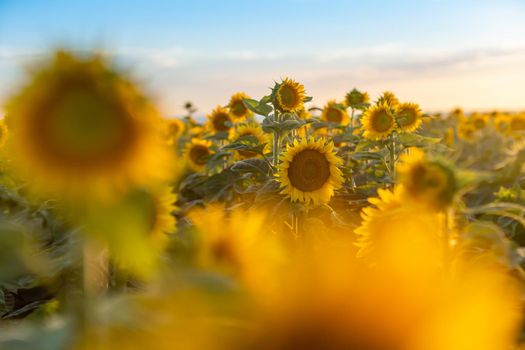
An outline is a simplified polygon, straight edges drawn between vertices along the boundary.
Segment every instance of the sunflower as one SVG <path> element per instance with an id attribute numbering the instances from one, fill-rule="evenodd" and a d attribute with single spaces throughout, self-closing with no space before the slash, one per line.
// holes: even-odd
<path id="1" fill-rule="evenodd" d="M 521 132 L 525 131 L 525 114 L 516 114 L 511 117 L 509 125 L 509 128 L 511 132 Z"/>
<path id="2" fill-rule="evenodd" d="M 183 121 L 177 118 L 173 118 L 166 121 L 166 132 L 169 145 L 170 144 L 172 144 L 176 142 L 185 130 L 185 125 Z"/>
<path id="3" fill-rule="evenodd" d="M 161 248 L 165 246 L 169 234 L 175 231 L 176 223 L 176 219 L 173 214 L 173 213 L 177 208 L 175 204 L 177 200 L 177 196 L 173 193 L 173 188 L 169 186 L 163 187 L 150 193 L 152 205 L 151 208 L 151 226 L 150 236 L 155 245 Z"/>
<path id="4" fill-rule="evenodd" d="M 232 96 L 229 102 L 228 106 L 230 114 L 233 120 L 238 120 L 248 118 L 254 115 L 245 105 L 242 100 L 251 98 L 246 94 L 242 92 L 238 92 Z"/>
<path id="5" fill-rule="evenodd" d="M 360 109 L 364 107 L 369 103 L 370 99 L 370 98 L 367 92 L 362 92 L 354 88 L 354 89 L 349 92 L 345 95 L 345 103 L 347 107 L 355 108 Z"/>
<path id="6" fill-rule="evenodd" d="M 210 148 L 212 144 L 209 141 L 197 139 L 193 139 L 187 146 L 185 151 L 187 162 L 191 169 L 197 172 L 203 171 L 207 162 L 207 158 L 213 153 Z"/>
<path id="7" fill-rule="evenodd" d="M 481 114 L 477 113 L 475 113 L 470 116 L 470 122 L 474 127 L 476 130 L 480 130 L 486 127 L 488 123 L 488 116 L 486 115 Z"/>
<path id="8" fill-rule="evenodd" d="M 464 122 L 461 122 L 458 126 L 458 131 L 457 129 L 458 137 L 461 139 L 470 143 L 475 141 L 477 136 L 477 132 L 476 128 L 472 125 L 468 123 Z"/>
<path id="9" fill-rule="evenodd" d="M 286 78 L 280 82 L 282 83 L 277 83 L 272 90 L 272 100 L 275 106 L 282 112 L 298 112 L 302 109 L 304 109 L 305 89 L 303 85 L 295 81 L 288 78 Z"/>
<path id="10" fill-rule="evenodd" d="M 390 135 L 396 128 L 395 118 L 390 107 L 386 104 L 381 104 L 372 107 L 365 111 L 362 120 L 362 127 L 364 131 L 364 136 L 371 139 L 383 139 Z"/>
<path id="11" fill-rule="evenodd" d="M 408 132 L 412 132 L 418 129 L 422 122 L 422 114 L 418 104 L 412 103 L 403 103 L 398 106 L 396 113 L 396 120 L 398 128 L 402 131 Z"/>
<path id="12" fill-rule="evenodd" d="M 500 133 L 505 135 L 509 133 L 510 129 L 510 122 L 511 118 L 507 115 L 498 113 L 494 118 L 493 121 L 494 126 Z"/>
<path id="13" fill-rule="evenodd" d="M 11 149 L 20 176 L 28 181 L 36 190 L 73 199 L 88 197 L 106 199 L 135 186 L 145 186 L 153 181 L 166 180 L 173 175 L 173 169 L 167 165 L 174 164 L 162 138 L 162 122 L 156 110 L 131 82 L 108 67 L 104 60 L 98 56 L 85 58 L 76 57 L 72 54 L 59 51 L 52 60 L 34 72 L 31 82 L 9 101 L 7 106 L 10 126 L 14 136 Z"/>
<path id="14" fill-rule="evenodd" d="M 409 152 L 401 157 L 400 162 L 397 166 L 397 170 L 400 178 L 400 182 L 404 187 L 409 196 L 422 204 L 428 205 L 431 208 L 439 210 L 443 209 L 452 203 L 457 188 L 456 179 L 454 172 L 448 165 L 441 161 L 427 158 L 422 150 L 413 147 Z"/>
<path id="15" fill-rule="evenodd" d="M 269 143 L 268 135 L 264 133 L 261 126 L 254 122 L 249 123 L 245 123 L 236 125 L 233 138 L 235 141 L 243 137 L 252 136 L 257 140 L 257 144 L 261 145 Z M 237 153 L 241 159 L 246 159 L 256 157 L 258 154 L 254 152 L 245 150 L 236 150 Z"/>
<path id="16" fill-rule="evenodd" d="M 290 197 L 293 202 L 297 201 L 315 205 L 328 202 L 333 195 L 334 191 L 340 188 L 345 180 L 339 167 L 344 162 L 333 151 L 334 146 L 332 142 L 327 142 L 321 138 L 316 140 L 312 138 L 309 139 L 303 138 L 299 141 L 295 140 L 293 145 L 288 145 L 286 150 L 280 157 L 281 162 L 278 168 L 277 178 L 281 185 L 282 193 Z"/>
<path id="17" fill-rule="evenodd" d="M 322 112 L 321 119 L 325 121 L 341 125 L 346 125 L 349 123 L 350 119 L 343 105 L 339 104 L 334 100 L 330 100 L 324 107 Z"/>
<path id="18" fill-rule="evenodd" d="M 228 109 L 220 106 L 218 106 L 207 116 L 208 120 L 208 125 L 209 129 L 210 129 L 216 133 L 228 133 L 231 131 L 232 123 L 232 119 L 228 111 Z"/>
<path id="19" fill-rule="evenodd" d="M 394 108 L 398 107 L 400 103 L 398 99 L 393 92 L 387 91 L 386 90 L 379 98 L 377 102 L 378 105 L 384 104 L 392 108 Z"/>

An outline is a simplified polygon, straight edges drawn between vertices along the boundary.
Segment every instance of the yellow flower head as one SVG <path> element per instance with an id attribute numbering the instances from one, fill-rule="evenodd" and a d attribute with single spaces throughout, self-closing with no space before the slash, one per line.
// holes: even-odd
<path id="1" fill-rule="evenodd" d="M 400 163 L 396 166 L 400 178 L 400 182 L 404 187 L 408 195 L 413 199 L 432 208 L 440 210 L 451 204 L 457 187 L 454 173 L 452 169 L 442 162 L 436 160 L 428 159 L 423 151 L 416 148 L 411 148 L 408 154 L 402 155 Z"/>
<path id="2" fill-rule="evenodd" d="M 185 151 L 187 163 L 191 169 L 197 172 L 203 171 L 205 167 L 207 162 L 207 158 L 213 153 L 210 148 L 212 144 L 208 141 L 199 139 L 193 139 L 186 147 L 186 151 Z"/>
<path id="3" fill-rule="evenodd" d="M 347 93 L 345 97 L 345 103 L 347 107 L 357 108 L 361 108 L 370 101 L 370 98 L 367 92 L 362 92 L 354 88 L 354 89 Z"/>
<path id="4" fill-rule="evenodd" d="M 335 100 L 330 100 L 324 107 L 322 112 L 321 119 L 325 121 L 335 123 L 341 125 L 347 125 L 349 122 L 349 117 L 344 107 L 336 102 Z"/>
<path id="5" fill-rule="evenodd" d="M 378 105 L 383 104 L 384 104 L 394 109 L 398 107 L 400 103 L 398 99 L 393 92 L 389 91 L 385 91 L 379 98 L 377 102 Z"/>
<path id="6" fill-rule="evenodd" d="M 418 104 L 412 103 L 401 103 L 396 110 L 396 120 L 399 130 L 407 132 L 412 132 L 416 130 L 421 125 L 422 121 L 422 114 Z"/>
<path id="7" fill-rule="evenodd" d="M 509 128 L 511 132 L 521 132 L 525 131 L 525 114 L 516 114 L 511 117 L 510 121 Z"/>
<path id="8" fill-rule="evenodd" d="M 166 120 L 166 129 L 167 139 L 169 144 L 172 144 L 181 136 L 185 129 L 185 125 L 183 121 L 177 118 L 174 118 Z"/>
<path id="9" fill-rule="evenodd" d="M 300 111 L 296 112 L 298 117 L 303 120 L 306 120 L 312 118 L 312 114 L 307 110 L 304 108 L 303 107 Z"/>
<path id="10" fill-rule="evenodd" d="M 334 146 L 332 142 L 327 143 L 324 139 L 303 138 L 299 141 L 295 140 L 293 144 L 287 146 L 286 150 L 280 157 L 281 162 L 278 167 L 278 172 L 277 176 L 282 188 L 282 193 L 290 197 L 293 202 L 297 201 L 305 203 L 308 205 L 311 203 L 315 205 L 329 202 L 335 190 L 340 189 L 344 181 L 343 175 L 339 167 L 343 162 L 334 152 Z"/>
<path id="11" fill-rule="evenodd" d="M 272 98 L 273 102 L 278 109 L 282 112 L 297 112 L 304 108 L 305 90 L 303 85 L 289 78 L 285 78 L 281 83 L 276 84 L 272 91 Z"/>
<path id="12" fill-rule="evenodd" d="M 494 126 L 498 132 L 499 131 L 502 134 L 507 135 L 510 131 L 510 123 L 511 117 L 508 116 L 510 115 L 502 114 L 498 113 L 494 118 L 493 120 Z"/>
<path id="13" fill-rule="evenodd" d="M 234 132 L 233 140 L 237 140 L 242 137 L 251 136 L 256 138 L 258 144 L 268 144 L 269 140 L 268 135 L 263 132 L 262 127 L 258 124 L 254 122 L 249 123 L 237 124 Z M 237 153 L 241 159 L 246 159 L 256 157 L 257 153 L 245 150 L 236 150 Z"/>
<path id="14" fill-rule="evenodd" d="M 371 139 L 383 139 L 387 137 L 396 129 L 396 125 L 395 118 L 390 107 L 385 104 L 380 104 L 376 106 L 373 106 L 364 112 L 362 119 L 362 128 L 364 131 L 364 136 Z"/>
<path id="15" fill-rule="evenodd" d="M 470 116 L 470 121 L 476 130 L 480 130 L 484 128 L 485 128 L 488 123 L 488 116 L 483 114 L 476 113 Z"/>
<path id="16" fill-rule="evenodd" d="M 403 187 L 399 187 L 394 191 L 383 189 L 378 189 L 378 198 L 370 198 L 369 202 L 374 206 L 364 208 L 362 212 L 362 222 L 359 228 L 354 231 L 358 237 L 357 244 L 359 248 L 358 257 L 367 259 L 373 264 L 385 264 L 389 266 L 396 264 L 399 269 L 418 270 L 418 264 L 424 261 L 427 266 L 439 267 L 442 263 L 439 248 L 442 226 L 442 217 L 438 214 L 424 206 L 419 206 L 417 202 L 407 201 Z M 401 256 L 408 250 L 417 252 L 416 246 L 434 252 L 430 255 L 420 256 L 416 259 L 413 254 L 410 258 Z M 391 254 L 401 254 L 396 256 Z"/>
<path id="17" fill-rule="evenodd" d="M 208 125 L 209 129 L 216 133 L 225 132 L 229 133 L 231 129 L 231 125 L 233 122 L 227 108 L 222 107 L 218 106 L 207 116 L 208 120 Z"/>
<path id="18" fill-rule="evenodd" d="M 275 274 L 275 266 L 280 262 L 282 251 L 279 243 L 272 233 L 267 230 L 267 215 L 265 211 L 257 210 L 245 210 L 240 207 L 227 212 L 223 205 L 211 204 L 206 207 L 192 210 L 188 215 L 198 232 L 198 240 L 199 246 L 197 259 L 199 264 L 206 267 L 220 270 L 235 277 L 255 293 L 259 293 L 273 283 L 272 279 Z"/>
<path id="19" fill-rule="evenodd" d="M 171 156 L 162 137 L 162 121 L 155 109 L 133 84 L 107 66 L 101 57 L 80 58 L 66 52 L 58 52 L 50 62 L 34 72 L 31 82 L 18 93 L 8 104 L 8 116 L 13 135 L 12 153 L 20 176 L 26 179 L 38 191 L 72 199 L 89 198 L 105 199 L 134 186 L 144 186 L 153 181 L 166 180 L 173 175 Z"/>
<path id="20" fill-rule="evenodd" d="M 232 119 L 237 120 L 244 119 L 249 117 L 254 114 L 245 106 L 243 100 L 251 98 L 246 94 L 242 92 L 238 92 L 232 96 L 228 105 L 229 111 Z"/>
<path id="21" fill-rule="evenodd" d="M 469 142 L 473 142 L 476 140 L 477 136 L 477 129 L 472 125 L 468 123 L 464 122 L 460 122 L 458 126 L 458 137 L 463 140 Z"/>

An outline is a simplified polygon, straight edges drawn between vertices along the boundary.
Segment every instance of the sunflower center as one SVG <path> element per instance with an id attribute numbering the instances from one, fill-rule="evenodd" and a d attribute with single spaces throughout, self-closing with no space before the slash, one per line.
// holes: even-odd
<path id="1" fill-rule="evenodd" d="M 242 117 L 246 114 L 247 110 L 246 106 L 244 105 L 243 101 L 239 100 L 237 100 L 232 103 L 230 107 L 231 112 L 237 117 Z"/>
<path id="2" fill-rule="evenodd" d="M 283 106 L 284 107 L 288 108 L 292 108 L 296 107 L 299 103 L 299 97 L 297 91 L 292 86 L 284 85 L 280 87 L 279 91 L 280 101 Z"/>
<path id="3" fill-rule="evenodd" d="M 340 123 L 341 123 L 343 119 L 343 115 L 342 111 L 336 108 L 329 108 L 326 114 L 326 118 L 329 122 Z"/>
<path id="4" fill-rule="evenodd" d="M 474 125 L 476 129 L 480 129 L 484 128 L 486 123 L 485 124 L 485 120 L 481 118 L 478 118 L 474 120 Z"/>
<path id="5" fill-rule="evenodd" d="M 377 132 L 386 132 L 392 128 L 394 121 L 391 115 L 386 111 L 379 111 L 373 115 L 371 121 L 372 128 Z"/>
<path id="6" fill-rule="evenodd" d="M 397 121 L 400 127 L 410 126 L 416 122 L 417 118 L 416 112 L 413 110 L 406 109 L 408 110 L 403 110 L 399 112 L 398 116 Z"/>
<path id="7" fill-rule="evenodd" d="M 221 132 L 228 131 L 230 128 L 230 126 L 226 124 L 226 123 L 231 121 L 229 116 L 225 113 L 217 113 L 213 118 L 213 125 L 215 130 Z"/>
<path id="8" fill-rule="evenodd" d="M 206 146 L 200 145 L 194 145 L 190 150 L 190 157 L 194 163 L 199 164 L 197 165 L 202 165 L 206 164 L 206 157 L 210 154 L 209 150 Z"/>
<path id="9" fill-rule="evenodd" d="M 290 164 L 288 170 L 288 176 L 293 187 L 294 187 L 302 191 L 310 192 L 320 189 L 328 180 L 330 176 L 330 165 L 325 155 L 316 150 L 306 149 L 296 154 Z"/>
<path id="10" fill-rule="evenodd" d="M 96 92 L 89 81 L 65 81 L 58 87 L 61 91 L 38 106 L 39 110 L 35 111 L 28 136 L 33 138 L 41 154 L 46 160 L 57 164 L 71 166 L 84 169 L 91 167 L 122 160 L 133 146 L 136 141 L 137 133 L 133 119 L 128 113 L 101 94 Z"/>

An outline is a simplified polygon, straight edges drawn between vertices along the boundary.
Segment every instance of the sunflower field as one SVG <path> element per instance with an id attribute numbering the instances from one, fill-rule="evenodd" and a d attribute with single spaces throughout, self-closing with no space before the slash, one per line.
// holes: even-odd
<path id="1" fill-rule="evenodd" d="M 525 113 L 464 113 L 460 108 L 445 114 L 428 114 L 416 102 L 399 100 L 392 91 L 373 96 L 354 88 L 319 107 L 301 83 L 289 77 L 275 81 L 265 96 L 251 96 L 239 91 L 201 118 L 192 104 L 187 102 L 185 115 L 175 119 L 162 116 L 140 87 L 101 54 L 79 54 L 59 50 L 29 71 L 25 84 L 9 98 L 0 128 L 0 349 L 71 349 L 338 350 L 524 350 L 523 303 L 525 292 Z"/>

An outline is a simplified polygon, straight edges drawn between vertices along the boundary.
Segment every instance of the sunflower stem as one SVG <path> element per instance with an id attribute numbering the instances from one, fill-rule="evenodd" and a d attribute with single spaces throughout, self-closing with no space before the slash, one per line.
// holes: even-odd
<path id="1" fill-rule="evenodd" d="M 396 158 L 396 138 L 395 133 L 394 133 L 389 136 L 389 144 L 387 147 L 389 151 L 389 171 L 392 183 L 391 186 L 394 187 L 396 180 L 395 166 Z"/>
<path id="2" fill-rule="evenodd" d="M 280 151 L 280 130 L 275 130 L 273 136 L 273 164 L 275 168 L 278 164 L 279 157 Z M 276 122 L 280 122 L 280 115 L 277 108 L 274 105 L 274 114 L 275 120 Z"/>

